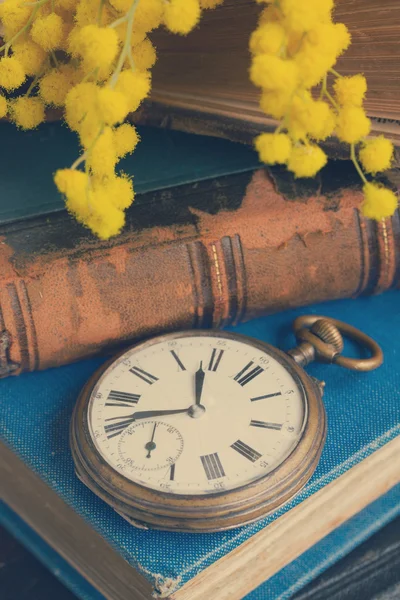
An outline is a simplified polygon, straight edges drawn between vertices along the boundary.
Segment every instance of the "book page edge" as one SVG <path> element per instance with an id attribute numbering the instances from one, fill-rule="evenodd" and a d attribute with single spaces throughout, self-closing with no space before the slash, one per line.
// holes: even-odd
<path id="1" fill-rule="evenodd" d="M 125 600 L 135 593 L 135 600 L 152 600 L 153 586 L 138 570 L 131 565 L 79 515 L 51 488 L 37 475 L 7 446 L 0 441 L 0 479 L 2 486 L 0 499 L 15 512 L 64 559 L 96 589 L 109 600 Z M 102 567 L 100 571 L 96 566 L 100 560 Z"/>
<path id="2" fill-rule="evenodd" d="M 210 597 L 220 600 L 240 600 L 321 540 L 400 482 L 400 470 L 398 462 L 400 451 L 400 436 L 398 436 L 282 516 L 223 557 L 204 569 L 170 596 L 170 600 L 198 600 Z"/>

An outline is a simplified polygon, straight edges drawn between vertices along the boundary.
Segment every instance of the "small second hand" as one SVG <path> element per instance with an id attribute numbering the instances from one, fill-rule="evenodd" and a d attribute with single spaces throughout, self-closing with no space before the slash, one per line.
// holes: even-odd
<path id="1" fill-rule="evenodd" d="M 148 450 L 148 455 L 147 453 L 146 458 L 151 458 L 151 453 L 156 447 L 156 445 L 154 441 L 155 432 L 157 425 L 157 421 L 154 425 L 151 440 L 145 444 L 145 449 Z"/>

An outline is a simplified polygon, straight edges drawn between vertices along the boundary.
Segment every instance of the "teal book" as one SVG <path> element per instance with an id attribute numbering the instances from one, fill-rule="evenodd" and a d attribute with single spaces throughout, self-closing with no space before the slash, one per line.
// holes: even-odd
<path id="1" fill-rule="evenodd" d="M 209 534 L 184 534 L 136 529 L 87 489 L 76 477 L 68 442 L 69 421 L 79 392 L 86 381 L 106 358 L 98 358 L 55 369 L 0 380 L 1 424 L 0 479 L 2 483 L 1 521 L 81 598 L 97 600 L 103 597 L 113 600 L 163 598 L 178 600 L 212 598 L 218 600 L 285 600 L 400 513 L 400 371 L 398 359 L 400 352 L 400 311 L 397 290 L 379 296 L 325 303 L 261 318 L 229 329 L 286 349 L 294 345 L 291 323 L 296 316 L 311 312 L 346 321 L 374 338 L 382 347 L 385 359 L 382 368 L 368 373 L 347 371 L 336 366 L 314 364 L 307 369 L 310 374 L 326 382 L 324 398 L 328 421 L 327 441 L 318 466 L 312 478 L 298 495 L 285 506 L 256 523 L 225 532 Z M 357 350 L 349 345 L 344 352 L 352 354 Z"/>
<path id="2" fill-rule="evenodd" d="M 52 178 L 56 169 L 69 168 L 81 152 L 76 134 L 71 131 L 62 123 L 43 124 L 36 131 L 22 132 L 11 123 L 0 123 L 0 131 L 2 143 L 2 159 L 0 163 L 1 196 L 0 203 L 0 224 L 64 210 L 63 197 L 57 191 Z M 135 190 L 137 194 L 166 190 L 177 185 L 191 184 L 215 177 L 241 173 L 255 169 L 259 164 L 257 154 L 251 147 L 221 139 L 212 139 L 205 136 L 192 135 L 182 132 L 146 127 L 137 127 L 141 140 L 133 155 L 120 161 L 118 168 L 134 178 Z"/>

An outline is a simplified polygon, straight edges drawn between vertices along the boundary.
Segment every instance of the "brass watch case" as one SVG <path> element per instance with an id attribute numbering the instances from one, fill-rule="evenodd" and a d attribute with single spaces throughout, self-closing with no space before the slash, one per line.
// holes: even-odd
<path id="1" fill-rule="evenodd" d="M 130 348 L 98 369 L 87 383 L 80 394 L 72 417 L 70 431 L 70 445 L 77 475 L 85 485 L 123 516 L 135 525 L 140 527 L 183 532 L 209 532 L 222 531 L 254 522 L 285 504 L 302 489 L 312 475 L 319 461 L 326 435 L 326 418 L 320 389 L 317 384 L 290 356 L 270 345 L 246 336 L 226 332 L 194 330 L 163 335 L 134 346 L 138 351 L 157 343 L 192 336 L 206 336 L 241 341 L 267 353 L 285 367 L 293 377 L 303 396 L 305 419 L 301 436 L 296 446 L 289 455 L 277 468 L 253 482 L 232 490 L 200 495 L 186 495 L 154 490 L 133 482 L 113 469 L 99 453 L 90 434 L 88 415 L 92 394 L 99 381 L 115 363 L 122 362 Z"/>

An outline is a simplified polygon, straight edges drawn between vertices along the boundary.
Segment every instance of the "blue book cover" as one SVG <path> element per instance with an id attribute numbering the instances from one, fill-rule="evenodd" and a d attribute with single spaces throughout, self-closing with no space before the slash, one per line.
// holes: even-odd
<path id="1" fill-rule="evenodd" d="M 358 373 L 327 365 L 310 365 L 308 373 L 327 382 L 324 399 L 328 420 L 327 441 L 319 464 L 312 478 L 298 496 L 285 506 L 257 523 L 225 532 L 209 534 L 187 534 L 140 530 L 133 527 L 93 494 L 76 478 L 68 443 L 68 427 L 74 404 L 82 386 L 104 359 L 100 358 L 52 370 L 0 381 L 1 409 L 1 436 L 7 447 L 87 524 L 150 585 L 155 596 L 180 600 L 205 597 L 256 600 L 284 600 L 394 517 L 400 514 L 400 471 L 397 458 L 400 447 L 400 370 L 397 362 L 400 351 L 400 311 L 397 292 L 390 292 L 381 296 L 326 303 L 255 320 L 231 329 L 285 349 L 295 345 L 290 326 L 296 316 L 307 313 L 322 314 L 348 322 L 374 338 L 382 347 L 385 357 L 384 366 L 370 373 Z M 83 579 L 75 578 L 70 565 L 83 572 L 75 558 L 64 554 L 70 566 L 58 569 L 65 581 L 83 598 L 99 599 L 98 590 L 111 597 L 101 586 L 102 566 L 98 564 L 98 575 L 91 578 L 92 588 L 88 588 Z M 19 517 L 8 509 L 16 509 L 10 503 L 1 513 L 3 522 L 50 564 L 56 562 L 54 551 L 35 542 Z M 299 538 L 299 519 L 295 515 L 303 515 L 310 533 L 319 522 L 318 532 Z M 274 546 L 268 547 L 268 539 L 278 541 L 284 555 L 278 569 Z M 333 490 L 336 502 L 331 505 L 321 504 L 322 492 Z M 11 465 L 1 465 L 3 473 L 12 480 Z M 259 575 L 252 577 L 254 566 L 248 560 L 252 551 Z M 352 517 L 344 522 L 339 518 L 342 513 Z M 226 573 L 234 583 L 228 587 Z M 147 591 L 137 598 L 151 597 Z M 353 347 L 345 347 L 346 352 L 355 352 Z M 29 517 L 29 502 L 24 516 Z M 355 514 L 350 513 L 354 504 Z M 293 549 L 297 544 L 298 554 Z"/>

